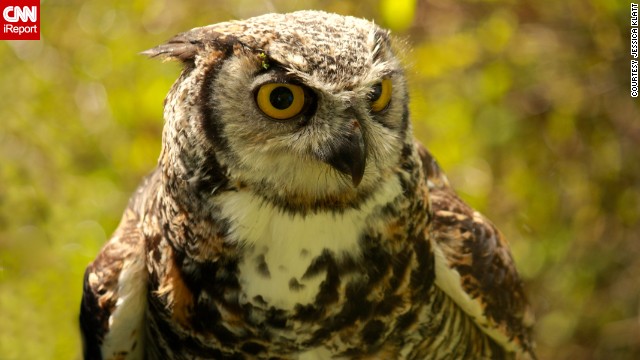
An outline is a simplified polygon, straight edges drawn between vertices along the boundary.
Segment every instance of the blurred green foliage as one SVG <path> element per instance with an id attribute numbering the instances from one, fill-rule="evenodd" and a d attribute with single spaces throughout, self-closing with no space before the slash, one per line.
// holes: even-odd
<path id="1" fill-rule="evenodd" d="M 136 54 L 192 27 L 269 12 L 314 8 L 372 19 L 393 30 L 404 45 L 412 96 L 411 106 L 415 133 L 438 157 L 454 185 L 466 200 L 493 219 L 509 239 L 538 317 L 537 340 L 541 359 L 640 359 L 640 100 L 629 97 L 629 3 L 625 1 L 593 0 L 542 1 L 482 0 L 322 1 L 195 1 L 171 2 L 160 0 L 108 1 L 42 1 L 42 41 L 0 41 L 0 325 L 0 359 L 79 359 L 80 344 L 76 321 L 83 271 L 115 228 L 129 196 L 142 176 L 154 167 L 159 152 L 162 123 L 162 101 L 180 67 L 144 59 Z"/>

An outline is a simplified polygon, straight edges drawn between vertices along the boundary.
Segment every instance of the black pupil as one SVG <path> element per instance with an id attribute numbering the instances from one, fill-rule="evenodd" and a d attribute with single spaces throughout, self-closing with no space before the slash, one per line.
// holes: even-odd
<path id="1" fill-rule="evenodd" d="M 290 89 L 286 87 L 277 87 L 271 92 L 270 97 L 270 101 L 271 105 L 277 109 L 282 110 L 289 108 L 293 104 L 294 96 Z"/>
<path id="2" fill-rule="evenodd" d="M 370 100 L 373 101 L 377 101 L 380 97 L 382 93 L 382 85 L 380 82 L 372 87 L 372 90 L 369 96 Z"/>

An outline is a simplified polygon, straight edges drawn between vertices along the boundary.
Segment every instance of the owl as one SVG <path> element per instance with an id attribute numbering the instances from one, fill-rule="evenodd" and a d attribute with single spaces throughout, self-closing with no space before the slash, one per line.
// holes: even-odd
<path id="1" fill-rule="evenodd" d="M 459 199 L 431 154 L 413 138 L 405 74 L 388 31 L 362 19 L 316 11 L 303 11 L 286 14 L 271 14 L 192 29 L 142 54 L 183 63 L 183 70 L 165 100 L 162 148 L 156 169 L 144 180 L 130 200 L 118 228 L 85 272 L 80 321 L 85 359 L 535 359 L 531 337 L 532 317 L 507 242 L 492 223 Z"/>

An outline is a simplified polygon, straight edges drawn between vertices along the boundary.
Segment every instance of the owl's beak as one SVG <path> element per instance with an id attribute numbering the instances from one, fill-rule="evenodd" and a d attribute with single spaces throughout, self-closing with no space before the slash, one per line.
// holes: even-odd
<path id="1" fill-rule="evenodd" d="M 337 145 L 333 147 L 331 153 L 323 160 L 337 170 L 347 175 L 350 175 L 354 187 L 358 186 L 363 178 L 366 162 L 366 147 L 360 125 L 359 120 L 352 120 L 349 132 L 338 139 Z"/>

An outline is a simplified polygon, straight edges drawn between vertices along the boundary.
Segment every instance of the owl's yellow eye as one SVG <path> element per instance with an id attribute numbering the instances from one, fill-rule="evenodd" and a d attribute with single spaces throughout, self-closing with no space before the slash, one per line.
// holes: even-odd
<path id="1" fill-rule="evenodd" d="M 299 114 L 303 110 L 305 103 L 305 93 L 302 87 L 297 85 L 281 83 L 268 83 L 261 86 L 258 90 L 256 97 L 256 101 L 259 108 L 269 117 L 279 120 L 284 120 L 292 118 Z"/>
<path id="2" fill-rule="evenodd" d="M 371 92 L 369 96 L 369 100 L 371 101 L 371 108 L 373 112 L 379 112 L 386 109 L 391 99 L 392 89 L 392 81 L 387 78 L 373 86 Z"/>

